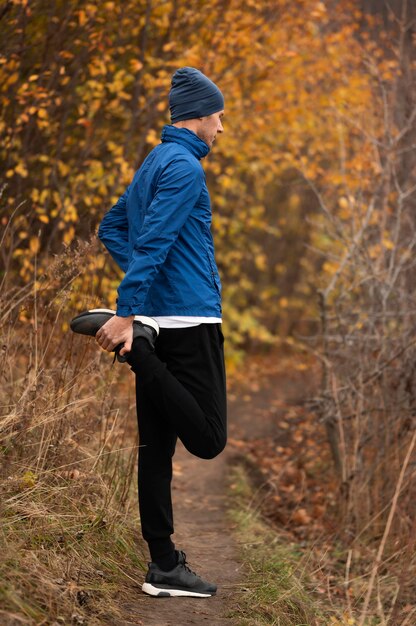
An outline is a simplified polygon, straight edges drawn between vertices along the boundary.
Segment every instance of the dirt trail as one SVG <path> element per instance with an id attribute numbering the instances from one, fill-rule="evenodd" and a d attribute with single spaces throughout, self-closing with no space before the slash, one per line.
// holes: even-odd
<path id="1" fill-rule="evenodd" d="M 199 625 L 220 626 L 237 626 L 239 619 L 232 616 L 237 602 L 236 593 L 244 583 L 244 568 L 239 559 L 239 552 L 227 513 L 227 499 L 230 495 L 227 485 L 227 477 L 237 449 L 231 445 L 216 459 L 209 461 L 200 460 L 191 455 L 178 443 L 174 467 L 174 486 L 173 493 L 176 532 L 174 538 L 177 547 L 185 551 L 191 567 L 204 578 L 218 584 L 218 595 L 208 599 L 171 598 L 152 598 L 137 591 L 131 604 L 123 606 L 130 618 L 116 626 L 142 625 L 147 626 L 184 626 Z M 299 389 L 299 379 L 295 380 L 288 374 L 277 373 L 274 369 L 275 361 L 270 357 L 260 363 L 258 368 L 246 382 L 240 382 L 229 394 L 229 433 L 232 440 L 249 440 L 272 435 L 276 421 L 296 396 Z"/>
<path id="2" fill-rule="evenodd" d="M 125 623 L 140 624 L 147 626 L 182 626 L 206 624 L 212 626 L 233 625 L 234 621 L 227 616 L 232 609 L 235 592 L 242 579 L 242 567 L 238 560 L 238 553 L 226 512 L 227 487 L 226 482 L 228 454 L 224 454 L 212 461 L 204 461 L 193 457 L 179 444 L 175 457 L 173 494 L 176 532 L 174 538 L 177 547 L 185 551 L 191 567 L 205 579 L 217 583 L 219 588 L 218 595 L 207 599 L 173 598 L 154 598 L 141 594 L 136 599 L 134 610 L 139 620 Z"/>

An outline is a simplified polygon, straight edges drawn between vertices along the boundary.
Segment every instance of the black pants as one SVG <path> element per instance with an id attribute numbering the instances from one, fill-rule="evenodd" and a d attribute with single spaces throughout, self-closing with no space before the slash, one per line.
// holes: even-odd
<path id="1" fill-rule="evenodd" d="M 171 494 L 172 461 L 178 436 L 189 452 L 203 459 L 212 459 L 224 449 L 226 441 L 226 394 L 223 344 L 224 340 L 220 324 L 202 324 L 195 327 L 179 329 L 161 329 L 154 353 L 144 338 L 135 340 L 128 360 L 136 376 L 136 391 L 139 432 L 139 468 L 138 472 L 139 502 L 143 538 L 147 541 L 153 561 L 164 556 L 175 548 L 170 538 L 174 531 Z"/>

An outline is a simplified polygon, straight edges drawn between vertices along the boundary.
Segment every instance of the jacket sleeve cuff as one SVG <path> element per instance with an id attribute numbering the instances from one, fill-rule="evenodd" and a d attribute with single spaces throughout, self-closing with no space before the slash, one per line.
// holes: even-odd
<path id="1" fill-rule="evenodd" d="M 125 304 L 118 302 L 117 303 L 117 308 L 116 312 L 117 316 L 123 317 L 127 317 L 131 315 L 137 315 L 140 307 L 140 305 Z"/>

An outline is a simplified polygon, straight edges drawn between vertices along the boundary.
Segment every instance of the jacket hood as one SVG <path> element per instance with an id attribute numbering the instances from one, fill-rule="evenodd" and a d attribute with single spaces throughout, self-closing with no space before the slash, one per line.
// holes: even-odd
<path id="1" fill-rule="evenodd" d="M 172 125 L 165 125 L 162 131 L 161 139 L 163 143 L 170 142 L 178 143 L 188 149 L 191 153 L 194 156 L 199 160 L 203 158 L 208 154 L 210 150 L 209 146 L 192 131 L 186 128 L 179 128 Z"/>

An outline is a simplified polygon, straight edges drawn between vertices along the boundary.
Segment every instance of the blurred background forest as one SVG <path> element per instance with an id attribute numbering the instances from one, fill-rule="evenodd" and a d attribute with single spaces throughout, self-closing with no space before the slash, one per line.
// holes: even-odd
<path id="1" fill-rule="evenodd" d="M 16 567 L 15 547 L 28 540 L 35 547 L 65 534 L 60 505 L 45 504 L 46 493 L 73 503 L 74 478 L 87 481 L 96 497 L 79 501 L 68 528 L 95 529 L 127 519 L 129 483 L 136 453 L 123 438 L 123 422 L 133 399 L 127 396 L 125 414 L 114 409 L 111 388 L 116 376 L 98 363 L 95 349 L 75 350 L 65 331 L 74 312 L 96 305 L 114 306 L 120 274 L 94 236 L 102 216 L 118 198 L 149 151 L 158 143 L 162 126 L 169 122 L 167 98 L 172 73 L 183 64 L 199 68 L 220 85 L 226 99 L 225 130 L 204 162 L 213 204 L 213 228 L 222 283 L 230 372 L 238 371 L 247 355 L 264 349 L 303 350 L 306 365 L 321 372 L 312 407 L 316 422 L 325 429 L 336 498 L 333 514 L 341 525 L 349 575 L 364 580 L 359 589 L 348 589 L 345 613 L 353 624 L 415 624 L 416 522 L 415 510 L 416 320 L 415 281 L 416 210 L 416 10 L 412 0 L 257 0 L 129 0 L 119 1 L 90 0 L 4 0 L 0 4 L 0 121 L 1 389 L 0 455 L 4 513 L 3 538 L 6 558 L 0 566 L 0 597 L 8 610 L 35 624 L 44 610 L 28 602 L 35 551 Z M 100 415 L 98 437 L 89 439 L 79 420 L 90 421 L 92 432 Z M 129 552 L 129 538 L 124 545 L 110 546 L 114 554 Z M 113 479 L 90 478 L 98 468 Z M 73 563 L 87 559 L 78 549 Z M 90 467 L 88 475 L 76 467 Z"/>

